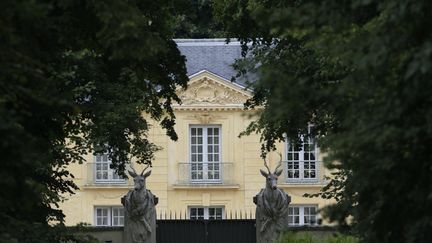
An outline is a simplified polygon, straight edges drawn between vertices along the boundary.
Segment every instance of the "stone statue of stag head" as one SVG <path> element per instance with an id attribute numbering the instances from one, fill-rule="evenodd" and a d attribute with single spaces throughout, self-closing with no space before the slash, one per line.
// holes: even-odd
<path id="1" fill-rule="evenodd" d="M 141 190 L 146 188 L 146 178 L 151 175 L 151 171 L 146 171 L 148 172 L 144 173 L 145 171 L 149 166 L 148 164 L 139 175 L 132 166 L 131 167 L 133 171 L 128 170 L 129 175 L 133 177 L 134 183 L 134 190 L 137 191 Z"/>
<path id="2" fill-rule="evenodd" d="M 265 170 L 260 169 L 261 174 L 266 178 L 266 188 L 271 188 L 269 189 L 276 190 L 277 188 L 277 182 L 278 178 L 282 173 L 282 169 L 279 169 L 282 163 L 282 157 L 280 154 L 281 158 L 278 164 L 273 173 L 271 172 L 269 166 L 268 168 L 267 162 L 264 157 L 264 166 L 266 167 L 268 172 L 263 171 Z"/>

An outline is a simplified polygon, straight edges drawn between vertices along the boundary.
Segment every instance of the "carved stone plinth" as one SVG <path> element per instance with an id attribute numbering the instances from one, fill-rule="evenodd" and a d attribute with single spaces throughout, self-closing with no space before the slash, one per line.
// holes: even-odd
<path id="1" fill-rule="evenodd" d="M 252 199 L 257 206 L 256 211 L 256 231 L 257 243 L 272 243 L 279 237 L 280 233 L 284 231 L 288 226 L 288 206 L 292 198 L 280 189 L 275 193 L 277 200 L 271 201 L 267 200 L 265 194 L 265 189 L 263 189 Z"/>

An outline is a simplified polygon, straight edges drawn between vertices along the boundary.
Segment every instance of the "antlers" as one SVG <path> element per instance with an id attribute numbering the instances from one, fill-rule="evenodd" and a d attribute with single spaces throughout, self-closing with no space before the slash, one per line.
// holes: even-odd
<path id="1" fill-rule="evenodd" d="M 133 171 L 129 171 L 129 173 L 132 175 L 130 176 L 136 177 L 138 174 L 132 165 L 132 164 L 131 162 L 130 167 Z M 142 177 L 144 174 L 144 173 L 150 166 L 148 163 L 147 165 L 142 171 L 140 174 Z M 146 174 L 147 175 L 149 172 L 146 173 Z"/>
<path id="2" fill-rule="evenodd" d="M 146 170 L 146 169 L 150 167 L 150 164 L 146 164 L 148 165 L 145 167 L 141 173 L 141 177 L 143 175 Z"/>
<path id="3" fill-rule="evenodd" d="M 276 173 L 281 165 L 282 165 L 282 154 L 280 153 L 278 153 L 280 157 L 280 160 L 277 166 L 274 171 L 274 173 Z M 266 159 L 264 157 L 264 165 L 267 169 L 269 174 L 271 173 L 270 168 L 268 167 Z"/>
<path id="4" fill-rule="evenodd" d="M 264 165 L 267 169 L 269 174 L 271 173 L 270 168 L 268 167 L 266 159 L 264 157 Z"/>
<path id="5" fill-rule="evenodd" d="M 280 153 L 278 153 L 280 157 L 280 160 L 276 168 L 275 169 L 275 174 L 279 168 L 282 164 L 282 154 Z"/>

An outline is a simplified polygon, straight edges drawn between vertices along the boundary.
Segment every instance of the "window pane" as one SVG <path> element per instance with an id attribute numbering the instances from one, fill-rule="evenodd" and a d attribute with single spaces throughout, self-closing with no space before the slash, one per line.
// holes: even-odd
<path id="1" fill-rule="evenodd" d="M 314 170 L 310 172 L 310 178 L 316 178 L 316 174 L 315 170 Z"/>
<path id="2" fill-rule="evenodd" d="M 315 155 L 314 153 L 309 153 L 310 157 L 309 159 L 312 160 L 316 160 Z"/>
<path id="3" fill-rule="evenodd" d="M 287 155 L 288 159 L 289 160 L 293 160 L 293 154 L 292 153 L 288 153 L 288 157 Z"/>

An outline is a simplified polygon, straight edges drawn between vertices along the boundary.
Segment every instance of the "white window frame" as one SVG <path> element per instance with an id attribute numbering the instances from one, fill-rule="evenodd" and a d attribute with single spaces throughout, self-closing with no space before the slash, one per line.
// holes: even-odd
<path id="1" fill-rule="evenodd" d="M 124 208 L 121 206 L 95 206 L 94 209 L 94 226 L 103 227 L 120 226 L 124 226 Z M 102 210 L 106 210 L 107 212 L 107 224 L 98 224 L 98 220 L 99 216 L 98 217 L 97 212 L 99 209 Z M 119 221 L 122 217 L 123 219 L 123 224 L 117 223 L 119 224 L 114 225 L 114 210 L 123 210 L 123 215 L 121 216 L 117 216 L 117 217 Z"/>
<path id="2" fill-rule="evenodd" d="M 209 212 L 211 208 L 212 209 L 221 209 L 221 218 L 219 219 L 215 218 L 210 220 L 220 220 L 225 219 L 225 207 L 223 206 L 206 206 L 208 207 L 202 206 L 189 206 L 188 209 L 188 216 L 189 220 L 209 220 L 210 216 Z M 192 209 L 203 209 L 203 218 L 201 219 L 192 219 L 191 217 L 191 213 Z"/>
<path id="3" fill-rule="evenodd" d="M 111 225 L 114 226 L 124 226 L 124 207 L 118 206 L 114 207 L 111 207 L 112 216 L 111 217 L 112 222 Z M 113 213 L 117 210 L 119 215 L 115 215 L 115 213 Z M 116 217 L 118 221 L 117 221 L 118 223 L 115 223 L 115 219 Z M 123 221 L 123 223 L 121 223 L 119 222 Z M 119 214 L 121 213 L 122 215 Z"/>
<path id="4" fill-rule="evenodd" d="M 223 174 L 222 163 L 222 125 L 190 125 L 189 128 L 189 177 L 191 183 L 222 183 Z M 192 129 L 201 127 L 202 131 L 202 178 L 193 178 L 192 172 L 194 171 L 193 168 L 194 164 L 199 167 L 199 162 L 194 162 L 192 158 L 193 155 L 192 150 Z M 209 152 L 208 149 L 209 144 L 208 141 L 208 128 L 218 128 L 218 153 L 212 152 L 213 155 L 218 155 L 218 161 L 208 161 Z M 214 167 L 216 163 L 219 169 L 213 169 L 219 172 L 219 178 L 215 179 L 208 179 L 210 163 L 211 163 Z M 197 168 L 196 171 L 200 171 Z"/>
<path id="5" fill-rule="evenodd" d="M 94 162 L 94 182 L 103 184 L 104 183 L 115 183 L 122 184 L 126 183 L 126 179 L 122 178 L 118 175 L 116 174 L 115 170 L 110 168 L 111 163 L 111 159 L 109 158 L 107 154 L 97 154 L 93 156 Z M 99 165 L 100 165 L 100 167 L 106 166 L 107 168 L 108 179 L 98 178 L 97 179 L 98 166 Z M 99 155 L 101 158 L 102 156 L 101 161 L 97 161 Z M 105 157 L 106 155 L 107 159 L 108 160 L 103 160 L 104 155 Z M 106 169 L 101 169 L 102 173 Z"/>
<path id="6" fill-rule="evenodd" d="M 299 213 L 298 215 L 296 214 L 299 218 L 299 223 L 297 224 L 295 223 L 289 223 L 289 226 L 317 226 L 318 224 L 319 217 L 318 210 L 318 206 L 316 205 L 295 205 L 295 204 L 289 206 L 288 213 L 289 221 L 292 217 L 293 219 L 292 221 L 294 222 L 294 215 L 290 214 L 290 209 L 294 209 L 297 208 L 299 209 Z M 314 217 L 315 218 L 314 221 L 316 221 L 312 224 L 308 223 L 305 223 L 305 211 L 307 211 L 306 208 L 314 208 L 315 212 L 315 215 L 308 214 L 307 216 L 310 218 L 310 217 Z"/>
<path id="7" fill-rule="evenodd" d="M 298 159 L 293 159 L 295 158 L 289 159 L 288 154 L 293 151 L 290 148 L 290 139 L 285 137 L 285 162 L 286 160 L 285 169 L 286 173 L 285 174 L 285 178 L 287 183 L 293 182 L 296 183 L 302 182 L 307 183 L 311 183 L 318 182 L 319 165 L 318 156 L 319 151 L 316 143 L 314 138 L 308 138 L 310 137 L 305 138 L 304 136 L 300 136 L 301 147 L 300 150 L 293 150 L 298 153 Z M 307 139 L 309 144 L 313 144 L 314 148 L 313 153 L 315 157 L 314 159 L 305 159 L 306 152 L 304 146 L 305 145 L 304 140 Z M 299 177 L 295 177 L 291 178 L 289 176 L 289 170 L 294 171 L 298 170 Z M 316 177 L 305 177 L 305 171 L 314 171 Z M 298 169 L 289 169 L 291 164 L 294 168 L 295 163 L 298 163 Z M 315 167 L 314 169 L 306 168 L 308 164 Z"/>
<path id="8" fill-rule="evenodd" d="M 94 225 L 97 226 L 106 227 L 111 226 L 111 222 L 110 220 L 111 216 L 110 215 L 110 211 L 109 207 L 95 207 L 94 212 Z M 98 223 L 98 219 L 103 217 L 105 216 L 98 216 L 97 212 L 99 211 L 97 210 L 106 210 L 107 215 L 106 216 L 106 224 L 100 224 Z"/>

